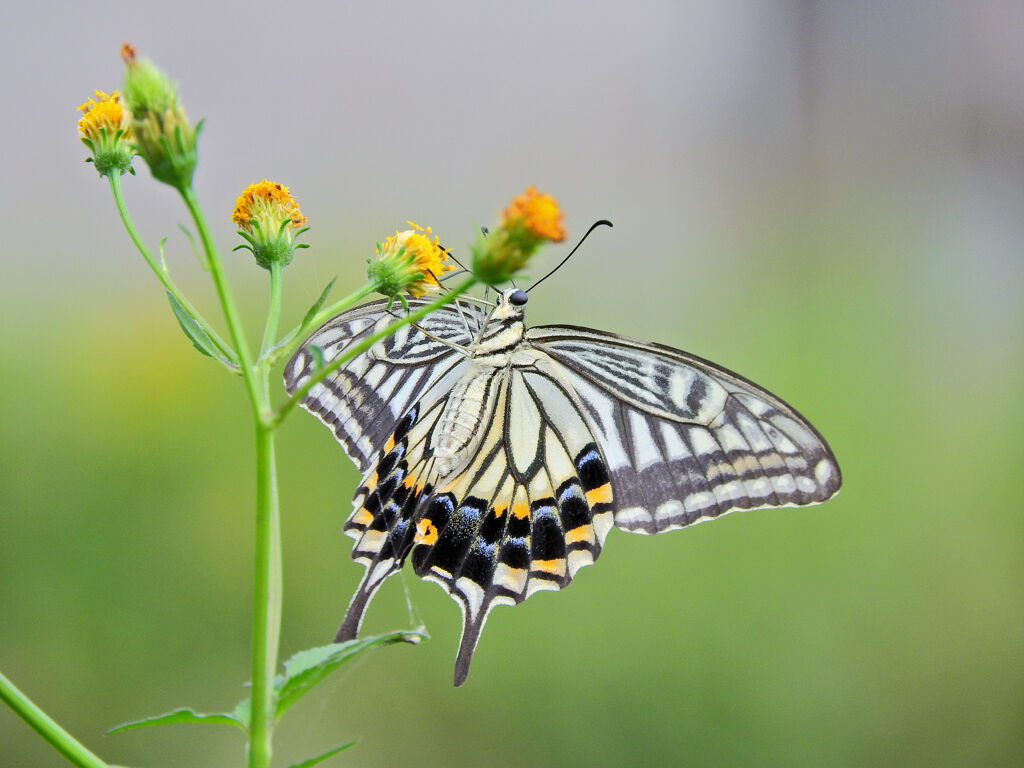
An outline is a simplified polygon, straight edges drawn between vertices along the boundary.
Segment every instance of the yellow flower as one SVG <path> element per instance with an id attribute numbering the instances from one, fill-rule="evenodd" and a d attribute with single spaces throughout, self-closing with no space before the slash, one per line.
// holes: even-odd
<path id="1" fill-rule="evenodd" d="M 399 232 L 379 244 L 377 256 L 369 260 L 368 274 L 371 280 L 377 282 L 379 293 L 393 297 L 403 293 L 416 297 L 439 292 L 440 288 L 439 278 L 446 272 L 456 268 L 450 263 L 448 251 L 440 246 L 436 236 L 431 240 L 432 231 L 431 227 L 422 227 L 410 221 L 409 225 L 412 229 Z"/>
<path id="2" fill-rule="evenodd" d="M 552 196 L 538 192 L 535 187 L 529 186 L 524 194 L 517 196 L 503 212 L 499 227 L 487 234 L 481 234 L 472 248 L 473 260 L 472 270 L 476 278 L 487 285 L 499 285 L 508 281 L 518 272 L 524 268 L 537 249 L 545 242 L 563 240 L 566 234 L 562 221 L 563 215 L 556 200 Z"/>
<path id="3" fill-rule="evenodd" d="M 120 93 L 116 90 L 109 94 L 102 91 L 95 90 L 95 99 L 90 99 L 76 108 L 84 113 L 77 123 L 82 137 L 97 142 L 101 140 L 105 131 L 112 139 L 118 130 L 122 131 L 122 137 L 130 138 L 130 129 L 128 123 L 129 116 L 122 105 Z"/>
<path id="4" fill-rule="evenodd" d="M 296 248 L 309 247 L 304 244 L 294 244 L 295 237 L 308 229 L 305 225 L 307 221 L 287 186 L 264 179 L 260 182 L 249 185 L 237 198 L 232 217 L 233 222 L 240 228 L 238 233 L 250 244 L 236 247 L 251 250 L 261 268 L 269 269 L 271 264 L 278 263 L 284 266 L 291 262 Z"/>
<path id="5" fill-rule="evenodd" d="M 275 232 L 281 228 L 282 223 L 287 221 L 296 229 L 302 227 L 307 221 L 287 186 L 266 179 L 250 185 L 237 197 L 232 219 L 237 226 L 252 233 L 254 226 L 259 227 L 268 232 Z"/>
<path id="6" fill-rule="evenodd" d="M 529 186 L 525 193 L 515 198 L 502 214 L 502 224 L 509 229 L 522 226 L 537 239 L 559 242 L 565 238 L 566 232 L 562 222 L 563 216 L 556 199 L 550 195 L 539 193 L 535 187 Z"/>
<path id="7" fill-rule="evenodd" d="M 120 175 L 131 170 L 131 160 L 133 153 L 128 141 L 131 135 L 129 124 L 131 116 L 123 107 L 120 94 L 116 91 L 109 94 L 102 91 L 95 90 L 95 99 L 90 99 L 76 108 L 83 113 L 78 122 L 80 137 L 93 154 L 89 161 L 93 162 L 101 176 L 117 171 Z"/>

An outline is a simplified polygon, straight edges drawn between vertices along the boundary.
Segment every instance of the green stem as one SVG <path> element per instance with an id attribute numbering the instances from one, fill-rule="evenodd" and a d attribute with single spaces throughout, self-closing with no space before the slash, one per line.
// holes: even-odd
<path id="1" fill-rule="evenodd" d="M 280 262 L 273 262 L 270 267 L 270 298 L 268 312 L 259 354 L 262 360 L 274 342 L 279 322 L 281 305 L 281 279 L 282 267 Z"/>
<path id="2" fill-rule="evenodd" d="M 377 289 L 379 283 L 369 282 L 353 293 L 320 310 L 316 314 L 293 329 L 267 354 L 270 366 L 283 357 L 288 359 L 303 341 L 310 331 L 318 327 L 328 319 L 345 310 L 372 293 Z"/>
<path id="3" fill-rule="evenodd" d="M 209 337 L 223 356 L 234 365 L 238 365 L 238 357 L 232 348 L 223 340 L 176 286 L 165 266 L 158 262 L 143 241 L 128 213 L 118 175 L 111 173 L 108 177 L 117 210 L 124 226 L 130 238 L 151 269 L 166 289 L 196 321 Z"/>
<path id="4" fill-rule="evenodd" d="M 269 768 L 272 749 L 272 734 L 275 716 L 273 683 L 278 658 L 282 593 L 281 537 L 274 439 L 274 427 L 260 422 L 256 427 L 257 511 L 255 545 L 255 577 L 252 634 L 251 701 L 249 744 L 249 768 Z"/>
<path id="5" fill-rule="evenodd" d="M 294 391 L 290 397 L 275 410 L 269 421 L 271 425 L 278 426 L 288 414 L 308 393 L 313 387 L 320 383 L 350 360 L 369 349 L 378 341 L 390 335 L 400 328 L 420 319 L 436 309 L 450 303 L 478 282 L 471 276 L 467 281 L 431 302 L 411 312 L 385 328 L 371 335 L 310 375 L 303 384 Z"/>
<path id="6" fill-rule="evenodd" d="M 108 764 L 94 754 L 57 724 L 15 686 L 10 680 L 0 673 L 0 699 L 12 709 L 45 740 L 73 764 L 82 768 L 108 768 Z"/>
<path id="7" fill-rule="evenodd" d="M 259 419 L 264 417 L 264 401 L 253 365 L 253 361 L 237 309 L 228 285 L 213 239 L 201 208 L 191 186 L 187 186 L 179 190 L 196 226 L 207 257 L 207 261 L 224 314 L 230 335 L 237 351 L 241 371 L 252 406 Z"/>

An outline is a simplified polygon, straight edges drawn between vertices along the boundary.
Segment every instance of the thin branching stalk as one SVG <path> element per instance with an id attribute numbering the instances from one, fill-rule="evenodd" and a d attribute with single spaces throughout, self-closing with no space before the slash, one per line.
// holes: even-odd
<path id="1" fill-rule="evenodd" d="M 195 224 L 206 256 L 210 271 L 233 343 L 237 352 L 242 375 L 254 411 L 259 419 L 263 416 L 264 406 L 261 389 L 258 382 L 249 347 L 240 318 L 207 223 L 192 187 L 185 187 L 180 192 Z"/>
<path id="2" fill-rule="evenodd" d="M 238 364 L 238 358 L 234 351 L 209 324 L 183 294 L 172 279 L 166 267 L 159 263 L 143 241 L 128 213 L 124 199 L 119 176 L 111 173 L 108 177 L 116 207 L 123 224 L 131 240 L 146 262 L 165 288 L 192 316 L 203 329 L 216 346 L 218 351 L 229 361 L 234 364 Z"/>
<path id="3" fill-rule="evenodd" d="M 280 317 L 281 301 L 281 277 L 283 268 L 280 262 L 275 262 L 270 265 L 270 297 L 268 311 L 259 353 L 259 360 L 264 360 L 267 353 L 274 344 Z"/>
<path id="4" fill-rule="evenodd" d="M 108 764 L 101 759 L 74 738 L 47 715 L 0 672 L 0 699 L 6 704 L 60 753 L 74 765 L 80 768 L 108 768 Z"/>
<path id="5" fill-rule="evenodd" d="M 287 333 L 269 352 L 267 356 L 268 365 L 274 365 L 279 359 L 290 357 L 306 338 L 310 332 L 332 317 L 351 307 L 359 301 L 374 293 L 378 285 L 372 281 L 367 283 L 358 290 L 320 310 L 311 317 Z"/>

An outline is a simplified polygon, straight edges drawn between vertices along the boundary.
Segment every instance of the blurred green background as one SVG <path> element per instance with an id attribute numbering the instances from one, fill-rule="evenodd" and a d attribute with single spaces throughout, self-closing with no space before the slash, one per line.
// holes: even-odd
<path id="1" fill-rule="evenodd" d="M 155 768 L 241 765 L 240 735 L 213 727 L 176 726 L 102 737 L 113 724 L 187 705 L 209 712 L 233 706 L 247 680 L 253 454 L 242 389 L 187 344 L 74 137 L 75 105 L 120 83 L 119 45 L 127 38 L 179 79 L 190 115 L 208 119 L 196 185 L 225 252 L 235 244 L 229 218 L 235 194 L 264 175 L 291 185 L 314 229 L 286 277 L 287 317 L 297 319 L 331 276 L 354 288 L 373 244 L 409 219 L 433 226 L 458 253 L 507 200 L 531 182 L 560 197 L 575 235 L 600 216 L 615 221 L 531 298 L 530 322 L 585 324 L 677 346 L 730 367 L 773 390 L 806 414 L 830 441 L 845 474 L 843 493 L 823 507 L 755 512 L 652 538 L 612 532 L 598 566 L 582 571 L 569 589 L 492 613 L 466 687 L 451 688 L 460 612 L 444 592 L 409 575 L 389 581 L 368 612 L 367 632 L 425 624 L 433 639 L 422 646 L 384 648 L 339 674 L 291 712 L 278 733 L 278 766 L 356 737 L 361 743 L 330 766 L 782 765 L 974 766 L 1019 764 L 1024 750 L 1024 449 L 1024 267 L 1024 8 L 1019 3 L 831 2 L 416 4 L 178 4 L 168 8 L 112 1 L 82 21 L 47 0 L 0 9 L 0 48 L 8 94 L 0 255 L 0 668 L 70 731 L 110 762 Z M 361 573 L 340 530 L 358 477 L 326 430 L 304 413 L 286 423 L 280 445 L 285 546 L 284 655 L 330 640 Z M 166 234 L 172 271 L 193 300 L 215 318 L 213 294 L 176 226 L 186 214 L 138 161 L 139 177 L 126 180 L 128 202 L 151 246 Z M 0 710 L 0 767 L 65 764 L 8 710 Z M 239 256 L 224 256 L 253 329 L 261 316 L 265 276 Z"/>

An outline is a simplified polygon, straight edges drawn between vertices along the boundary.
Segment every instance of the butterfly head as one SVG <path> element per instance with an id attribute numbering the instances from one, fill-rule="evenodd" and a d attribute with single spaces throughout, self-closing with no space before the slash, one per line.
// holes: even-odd
<path id="1" fill-rule="evenodd" d="M 496 304 L 491 316 L 491 320 L 521 320 L 524 314 L 524 307 L 528 300 L 528 294 L 524 290 L 516 288 L 509 288 L 498 293 Z"/>

